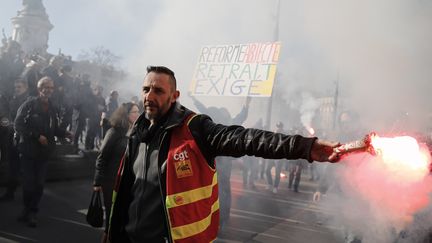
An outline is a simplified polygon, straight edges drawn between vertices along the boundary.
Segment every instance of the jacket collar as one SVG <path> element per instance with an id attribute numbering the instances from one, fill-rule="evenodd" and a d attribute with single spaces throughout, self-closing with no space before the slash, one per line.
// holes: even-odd
<path id="1" fill-rule="evenodd" d="M 192 111 L 183 106 L 178 102 L 176 102 L 176 103 L 172 105 L 169 111 L 167 112 L 166 117 L 162 118 L 162 120 L 165 120 L 161 125 L 163 129 L 167 130 L 180 125 L 187 117 L 188 116 L 193 113 Z M 136 121 L 130 134 L 130 136 L 136 135 L 140 138 L 142 133 L 150 127 L 150 120 L 146 118 L 145 112 L 143 112 Z"/>
<path id="2" fill-rule="evenodd" d="M 162 125 L 164 129 L 168 129 L 181 125 L 183 121 L 187 118 L 188 115 L 192 113 L 193 112 L 183 106 L 178 102 L 176 102 L 170 109 L 168 113 L 168 116 L 164 124 Z"/>

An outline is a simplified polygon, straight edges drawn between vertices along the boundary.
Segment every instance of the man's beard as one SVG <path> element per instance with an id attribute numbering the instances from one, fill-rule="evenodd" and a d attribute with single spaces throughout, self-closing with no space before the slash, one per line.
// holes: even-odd
<path id="1" fill-rule="evenodd" d="M 158 106 L 154 104 L 150 103 L 148 106 L 154 110 L 152 113 L 146 112 L 146 115 L 147 119 L 157 121 L 161 119 L 166 114 L 162 114 L 162 110 L 166 110 L 167 113 L 171 105 L 171 102 L 167 101 L 162 106 Z"/>

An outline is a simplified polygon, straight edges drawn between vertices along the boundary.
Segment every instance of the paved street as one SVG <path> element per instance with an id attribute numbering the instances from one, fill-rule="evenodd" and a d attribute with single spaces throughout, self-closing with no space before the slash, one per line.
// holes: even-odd
<path id="1" fill-rule="evenodd" d="M 286 189 L 287 185 L 286 179 L 282 179 L 278 195 L 266 190 L 263 179 L 257 182 L 257 190 L 243 189 L 240 170 L 234 169 L 232 176 L 232 192 L 233 198 L 232 203 L 231 220 L 216 242 L 261 242 L 265 243 L 282 242 L 312 242 L 333 243 L 342 242 L 327 228 L 320 224 L 321 220 L 330 213 L 311 202 L 313 183 L 307 180 L 307 175 L 300 189 L 301 193 L 295 193 Z M 91 178 L 52 182 L 48 182 L 42 202 L 37 228 L 29 228 L 17 222 L 16 218 L 21 209 L 21 192 L 14 202 L 0 204 L 0 242 L 41 242 L 45 243 L 58 242 L 70 243 L 83 242 L 99 242 L 101 230 L 92 228 L 86 224 L 84 214 L 90 200 L 91 192 Z M 338 228 L 333 226 L 332 232 L 338 232 Z"/>
<path id="2" fill-rule="evenodd" d="M 300 187 L 300 193 L 296 193 L 287 189 L 287 184 L 286 179 L 281 179 L 278 194 L 273 194 L 272 192 L 265 190 L 264 179 L 257 182 L 257 190 L 243 189 L 241 171 L 234 170 L 232 176 L 232 206 L 230 223 L 227 228 L 221 233 L 218 242 L 255 242 L 272 243 L 283 242 L 298 243 L 311 242 L 334 243 L 341 242 L 331 231 L 319 223 L 331 212 L 326 212 L 311 201 L 312 197 L 312 191 L 315 184 L 307 180 L 308 175 Z M 334 232 L 338 232 L 337 227 L 332 227 Z"/>

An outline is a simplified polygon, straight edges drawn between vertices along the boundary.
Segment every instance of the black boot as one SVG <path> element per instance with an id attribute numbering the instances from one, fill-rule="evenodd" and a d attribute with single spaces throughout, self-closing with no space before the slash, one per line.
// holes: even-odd
<path id="1" fill-rule="evenodd" d="M 19 222 L 27 223 L 29 221 L 29 217 L 30 213 L 28 210 L 24 209 L 17 219 L 18 223 Z"/>
<path id="2" fill-rule="evenodd" d="M 37 226 L 37 222 L 36 213 L 33 213 L 33 212 L 29 214 L 28 223 L 27 221 L 27 226 L 30 227 L 35 228 Z"/>

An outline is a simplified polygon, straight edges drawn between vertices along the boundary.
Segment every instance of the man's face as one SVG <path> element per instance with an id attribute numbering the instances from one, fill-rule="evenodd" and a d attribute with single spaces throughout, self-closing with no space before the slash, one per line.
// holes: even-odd
<path id="1" fill-rule="evenodd" d="M 15 83 L 14 86 L 15 91 L 15 95 L 19 95 L 17 96 L 24 94 L 27 90 L 27 86 L 25 84 L 18 82 L 19 83 Z"/>
<path id="2" fill-rule="evenodd" d="M 39 96 L 42 98 L 50 98 L 54 90 L 54 84 L 52 80 L 48 80 L 47 78 L 38 88 L 39 92 Z"/>
<path id="3" fill-rule="evenodd" d="M 167 113 L 172 104 L 175 103 L 179 95 L 179 92 L 173 90 L 171 82 L 168 74 L 150 72 L 145 78 L 143 83 L 142 92 L 145 112 L 150 120 L 157 120 Z"/>

